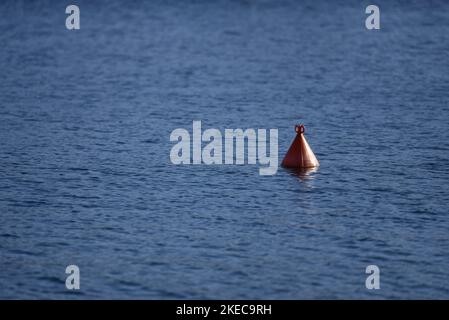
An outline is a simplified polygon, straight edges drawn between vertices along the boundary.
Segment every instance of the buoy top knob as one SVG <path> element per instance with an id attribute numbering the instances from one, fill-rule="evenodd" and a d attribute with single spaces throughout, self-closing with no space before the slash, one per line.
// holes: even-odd
<path id="1" fill-rule="evenodd" d="M 305 129 L 304 125 L 300 124 L 301 125 L 295 125 L 295 132 L 298 133 L 303 134 L 305 130 Z"/>

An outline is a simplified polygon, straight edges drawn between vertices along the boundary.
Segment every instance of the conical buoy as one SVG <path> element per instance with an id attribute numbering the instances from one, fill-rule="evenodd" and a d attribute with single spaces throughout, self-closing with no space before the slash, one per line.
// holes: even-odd
<path id="1" fill-rule="evenodd" d="M 304 136 L 304 132 L 305 130 L 304 125 L 296 125 L 295 130 L 297 134 L 282 162 L 281 166 L 288 168 L 311 168 L 319 166 L 319 162 L 313 152 L 306 140 Z"/>

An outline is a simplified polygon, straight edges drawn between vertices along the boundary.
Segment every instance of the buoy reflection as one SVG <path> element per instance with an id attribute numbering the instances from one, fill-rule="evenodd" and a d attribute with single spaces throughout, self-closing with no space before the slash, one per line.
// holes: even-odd
<path id="1" fill-rule="evenodd" d="M 311 168 L 286 168 L 287 171 L 292 175 L 296 177 L 302 181 L 310 181 L 316 178 L 315 172 L 316 174 L 317 172 L 319 167 L 315 167 Z"/>

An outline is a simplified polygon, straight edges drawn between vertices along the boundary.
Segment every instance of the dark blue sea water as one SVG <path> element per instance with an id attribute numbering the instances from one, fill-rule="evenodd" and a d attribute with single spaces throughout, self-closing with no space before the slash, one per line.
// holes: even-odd
<path id="1" fill-rule="evenodd" d="M 81 12 L 81 30 L 71 32 L 65 28 L 65 1 L 1 1 L 0 14 L 0 298 L 90 299 L 95 298 L 145 299 L 208 298 L 300 299 L 319 298 L 449 298 L 449 126 L 449 3 L 445 1 L 375 1 L 381 11 L 381 30 L 368 31 L 365 27 L 367 1 L 94 1 L 76 0 Z M 275 176 L 259 176 L 257 166 L 172 165 L 169 158 L 171 131 L 179 127 L 191 130 L 192 120 L 201 120 L 204 128 L 279 128 L 279 161 L 293 140 L 295 123 L 305 123 L 307 139 L 322 164 L 317 171 L 299 175 L 281 168 Z M 80 267 L 82 288 L 76 292 L 65 289 L 65 268 L 72 263 Z M 381 290 L 365 289 L 365 268 L 372 263 L 381 268 Z"/>

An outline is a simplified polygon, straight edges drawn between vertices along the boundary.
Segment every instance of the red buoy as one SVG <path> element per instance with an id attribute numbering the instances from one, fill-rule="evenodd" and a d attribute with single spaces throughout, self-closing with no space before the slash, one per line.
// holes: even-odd
<path id="1" fill-rule="evenodd" d="M 310 168 L 319 166 L 319 162 L 313 152 L 306 140 L 304 136 L 304 132 L 305 130 L 304 125 L 296 125 L 295 130 L 297 134 L 282 162 L 281 166 L 288 168 Z"/>

